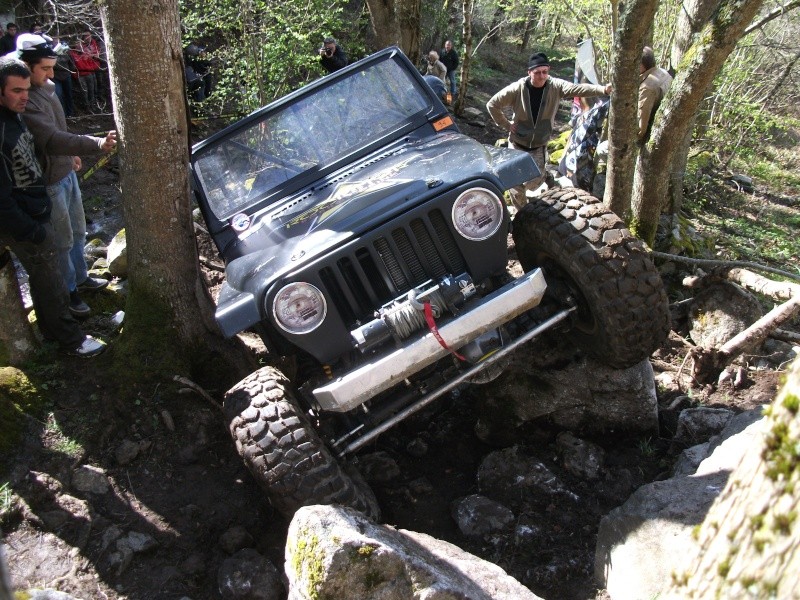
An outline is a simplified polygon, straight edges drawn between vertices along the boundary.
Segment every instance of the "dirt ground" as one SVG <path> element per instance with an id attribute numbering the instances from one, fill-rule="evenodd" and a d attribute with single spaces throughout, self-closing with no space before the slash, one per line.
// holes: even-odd
<path id="1" fill-rule="evenodd" d="M 0 469 L 0 481 L 9 480 L 17 499 L 1 523 L 13 582 L 18 588 L 51 587 L 84 598 L 145 600 L 220 599 L 216 573 L 233 548 L 226 540 L 238 526 L 250 535 L 246 542 L 282 569 L 287 522 L 274 512 L 244 468 L 216 407 L 198 394 L 162 395 L 158 386 L 124 406 L 110 391 L 107 355 L 90 361 L 61 357 L 46 374 L 53 407 L 45 421 L 31 421 L 23 449 Z M 464 388 L 382 436 L 362 453 L 386 452 L 397 463 L 400 471 L 382 482 L 372 482 L 388 524 L 437 536 L 498 564 L 536 593 L 547 599 L 580 600 L 605 597 L 593 581 L 594 546 L 599 520 L 639 485 L 669 475 L 669 424 L 658 438 L 636 439 L 607 438 L 591 440 L 605 448 L 607 456 L 602 483 L 581 480 L 567 473 L 556 458 L 554 429 L 532 426 L 519 446 L 545 464 L 581 499 L 574 506 L 556 505 L 548 497 L 531 503 L 531 513 L 519 516 L 538 532 L 530 538 L 469 539 L 461 534 L 449 512 L 454 499 L 477 491 L 475 476 L 479 461 L 492 450 L 476 438 L 473 406 L 483 392 L 477 386 Z M 741 389 L 694 389 L 691 404 L 744 410 L 772 400 L 780 374 L 769 370 L 750 372 L 750 382 Z M 90 219 L 108 235 L 121 221 L 114 160 L 83 184 Z M 131 532 L 145 534 L 149 542 L 127 562 L 114 555 L 112 540 Z M 685 355 L 685 347 L 673 335 L 655 355 L 657 365 L 676 367 Z M 79 474 L 86 465 L 102 471 L 110 483 L 109 489 L 79 491 Z M 109 312 L 87 320 L 87 329 L 115 339 Z M 75 130 L 102 131 L 109 121 L 94 117 L 75 121 Z M 665 408 L 683 393 L 674 386 L 659 386 L 659 404 Z M 467 133 L 491 142 L 499 132 L 459 123 Z M 429 450 L 422 458 L 409 454 L 407 444 L 413 437 L 424 440 Z M 219 401 L 224 390 L 202 382 L 211 396 Z M 136 446 L 136 457 L 123 456 L 122 447 Z"/>

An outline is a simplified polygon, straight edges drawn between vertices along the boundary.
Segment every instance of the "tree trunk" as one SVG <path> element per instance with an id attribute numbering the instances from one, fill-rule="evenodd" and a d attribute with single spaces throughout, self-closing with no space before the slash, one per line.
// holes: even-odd
<path id="1" fill-rule="evenodd" d="M 460 78 L 459 85 L 458 96 L 453 109 L 456 114 L 462 114 L 466 104 L 467 88 L 469 82 L 473 41 L 472 34 L 472 13 L 474 4 L 474 0 L 462 0 L 463 23 L 462 30 L 464 49 L 461 62 Z"/>
<path id="2" fill-rule="evenodd" d="M 14 266 L 9 251 L 0 248 L 0 306 L 2 310 L 0 317 L 0 366 L 20 366 L 25 362 L 32 358 L 38 346 L 33 330 L 27 319 L 22 300 Z"/>
<path id="3" fill-rule="evenodd" d="M 763 3 L 763 0 L 722 0 L 713 15 L 684 56 L 669 91 L 661 104 L 651 137 L 639 154 L 634 179 L 631 228 L 634 233 L 652 246 L 654 242 L 661 208 L 668 193 L 670 177 L 664 171 L 665 166 L 671 168 L 677 152 L 707 91 L 729 55 Z"/>
<path id="4" fill-rule="evenodd" d="M 188 173 L 189 150 L 187 109 L 177 0 L 106 0 L 101 6 L 101 16 L 106 37 L 114 109 L 119 137 L 120 175 L 129 267 L 129 293 L 126 305 L 126 324 L 115 350 L 115 361 L 140 377 L 172 378 L 176 374 L 190 375 L 190 367 L 201 359 L 203 353 L 214 351 L 229 359 L 240 377 L 250 369 L 244 353 L 233 357 L 232 344 L 224 344 L 213 317 L 213 305 L 200 270 L 191 212 Z M 142 58 L 147 56 L 147 68 L 142 68 Z"/>
<path id="5" fill-rule="evenodd" d="M 643 46 L 659 4 L 658 0 L 634 0 L 625 6 L 618 29 L 615 33 L 614 51 L 611 64 L 613 90 L 608 124 L 609 130 L 609 152 L 604 203 L 614 212 L 626 219 L 629 213 L 636 152 L 636 141 L 638 118 L 638 102 L 639 68 Z"/>
<path id="6" fill-rule="evenodd" d="M 421 4 L 420 0 L 366 0 L 377 47 L 382 48 L 395 45 L 400 47 L 412 62 L 417 65 L 421 57 L 420 46 L 420 25 L 421 21 L 420 10 Z"/>

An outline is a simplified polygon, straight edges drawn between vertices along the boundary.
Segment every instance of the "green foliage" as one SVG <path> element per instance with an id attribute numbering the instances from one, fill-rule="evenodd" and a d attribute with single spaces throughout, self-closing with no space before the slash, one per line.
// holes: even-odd
<path id="1" fill-rule="evenodd" d="M 180 0 L 184 46 L 194 42 L 206 47 L 216 83 L 214 92 L 209 99 L 193 107 L 195 114 L 231 114 L 235 116 L 247 113 L 325 73 L 319 63 L 318 49 L 325 37 L 346 31 L 343 16 L 343 3 L 326 3 L 319 0 L 310 0 L 301 6 L 288 0 L 271 1 L 261 0 Z M 350 52 L 349 39 L 343 46 Z"/>

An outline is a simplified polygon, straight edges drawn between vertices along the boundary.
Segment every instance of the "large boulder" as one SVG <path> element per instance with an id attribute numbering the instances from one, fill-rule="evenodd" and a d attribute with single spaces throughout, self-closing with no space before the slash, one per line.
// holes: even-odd
<path id="1" fill-rule="evenodd" d="M 798 392 L 800 388 L 800 362 L 796 361 L 786 385 L 765 416 L 758 409 L 732 418 L 720 435 L 685 452 L 676 471 L 685 474 L 691 465 L 706 456 L 693 474 L 649 484 L 636 491 L 627 502 L 604 517 L 599 527 L 595 571 L 599 583 L 605 587 L 613 600 L 656 597 L 669 598 L 800 597 L 800 530 L 796 518 L 800 493 L 800 425 Z"/>
<path id="2" fill-rule="evenodd" d="M 587 434 L 623 433 L 653 435 L 658 432 L 658 408 L 653 369 L 648 359 L 627 369 L 612 369 L 590 358 L 563 356 L 563 349 L 545 347 L 541 344 L 528 344 L 518 349 L 504 373 L 493 382 L 485 386 L 484 400 L 478 409 L 479 419 L 474 431 L 483 442 L 508 447 L 518 441 L 516 433 L 526 423 L 541 421 L 569 431 Z"/>
<path id="3" fill-rule="evenodd" d="M 466 598 L 473 600 L 532 600 L 538 597 L 499 567 L 476 557 L 453 545 L 424 534 L 377 525 L 355 510 L 336 506 L 307 506 L 297 511 L 292 519 L 287 538 L 285 569 L 289 584 L 288 600 L 309 600 L 313 598 L 357 598 L 361 600 L 410 600 L 420 598 L 435 600 Z"/>

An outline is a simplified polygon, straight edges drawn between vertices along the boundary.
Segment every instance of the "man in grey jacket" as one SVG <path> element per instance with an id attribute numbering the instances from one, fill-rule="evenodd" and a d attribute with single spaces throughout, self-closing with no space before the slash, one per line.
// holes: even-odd
<path id="1" fill-rule="evenodd" d="M 105 138 L 73 134 L 68 131 L 63 108 L 55 92 L 55 86 L 52 81 L 57 55 L 43 37 L 35 34 L 21 34 L 17 39 L 18 54 L 31 70 L 31 88 L 28 102 L 23 118 L 34 138 L 37 157 L 42 165 L 48 194 L 53 204 L 51 219 L 56 235 L 56 242 L 61 252 L 61 270 L 70 293 L 70 312 L 77 317 L 89 315 L 90 309 L 82 299 L 79 292 L 98 290 L 109 285 L 106 279 L 89 277 L 84 252 L 86 237 L 86 223 L 81 194 L 76 173 L 81 167 L 80 154 L 96 154 L 102 151 L 109 152 L 116 147 L 116 132 L 111 130 Z"/>
<path id="2" fill-rule="evenodd" d="M 545 179 L 546 146 L 553 130 L 553 124 L 561 99 L 567 97 L 587 97 L 607 95 L 611 94 L 611 85 L 575 84 L 549 76 L 550 65 L 547 56 L 543 53 L 536 53 L 531 56 L 528 63 L 528 75 L 507 86 L 494 95 L 487 104 L 487 110 L 496 124 L 509 132 L 509 146 L 529 152 L 536 163 L 541 175 L 509 191 L 515 207 L 520 210 L 527 202 L 526 191 L 536 190 Z"/>

